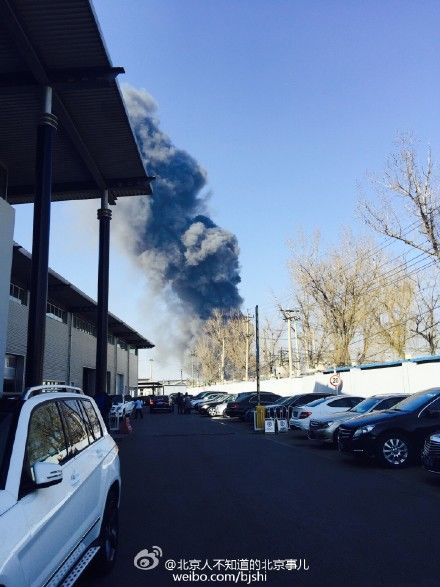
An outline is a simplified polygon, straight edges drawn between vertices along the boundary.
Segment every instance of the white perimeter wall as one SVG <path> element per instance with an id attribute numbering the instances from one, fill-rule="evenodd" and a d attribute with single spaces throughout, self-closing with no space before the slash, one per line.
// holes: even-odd
<path id="1" fill-rule="evenodd" d="M 340 373 L 343 383 L 342 393 L 364 397 L 368 397 L 375 394 L 396 393 L 412 393 L 434 387 L 440 388 L 440 362 L 436 363 L 418 364 L 405 361 L 401 366 L 361 370 L 353 367 L 350 371 Z M 285 396 L 308 392 L 335 391 L 329 384 L 330 374 L 316 373 L 316 374 L 295 378 L 261 380 L 260 385 L 260 390 L 273 392 Z M 226 382 L 211 386 L 188 388 L 190 394 L 211 390 L 226 391 L 232 393 L 236 393 L 256 390 L 256 382 Z"/>

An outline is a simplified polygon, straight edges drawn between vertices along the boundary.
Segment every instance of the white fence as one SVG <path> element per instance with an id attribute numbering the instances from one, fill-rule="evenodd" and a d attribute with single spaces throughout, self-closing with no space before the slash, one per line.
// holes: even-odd
<path id="1" fill-rule="evenodd" d="M 367 397 L 377 394 L 394 393 L 413 393 L 430 388 L 440 388 L 440 362 L 420 363 L 405 360 L 400 366 L 377 366 L 373 368 L 354 368 L 339 373 L 343 383 L 342 393 Z M 321 373 L 291 378 L 261 380 L 260 385 L 261 391 L 267 391 L 286 396 L 302 393 L 326 391 L 335 391 L 330 385 L 331 373 Z M 211 386 L 188 388 L 190 395 L 203 391 L 215 390 L 236 393 L 257 390 L 255 381 L 246 382 L 225 382 Z"/>

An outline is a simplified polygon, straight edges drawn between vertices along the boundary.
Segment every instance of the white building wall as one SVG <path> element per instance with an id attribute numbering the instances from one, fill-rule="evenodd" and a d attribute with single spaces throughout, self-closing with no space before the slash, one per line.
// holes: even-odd
<path id="1" fill-rule="evenodd" d="M 401 366 L 366 369 L 353 368 L 349 371 L 340 373 L 343 383 L 342 392 L 363 397 L 369 397 L 376 394 L 395 393 L 413 393 L 430 388 L 440 388 L 440 362 L 420 364 L 405 361 Z M 301 377 L 264 380 L 260 381 L 260 390 L 276 393 L 282 396 L 321 391 L 334 391 L 329 382 L 331 374 L 318 373 Z M 194 394 L 200 391 L 216 390 L 237 393 L 251 391 L 256 391 L 256 382 L 226 382 L 225 383 L 208 386 L 189 388 L 188 392 Z"/>

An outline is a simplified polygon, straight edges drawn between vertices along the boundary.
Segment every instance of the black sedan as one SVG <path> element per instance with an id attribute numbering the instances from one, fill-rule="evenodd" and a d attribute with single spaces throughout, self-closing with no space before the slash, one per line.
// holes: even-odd
<path id="1" fill-rule="evenodd" d="M 229 402 L 225 411 L 224 414 L 229 417 L 237 417 L 243 420 L 247 411 L 257 405 L 258 401 L 258 396 L 256 392 L 248 392 L 244 393 L 239 393 L 235 401 Z M 260 392 L 260 404 L 263 405 L 271 404 L 280 399 L 279 395 L 269 392 Z"/>
<path id="2" fill-rule="evenodd" d="M 440 430 L 440 389 L 429 389 L 409 396 L 397 404 L 391 409 L 372 413 L 366 416 L 359 416 L 341 425 L 339 430 L 338 443 L 340 452 L 361 456 L 365 455 L 378 458 L 381 463 L 388 467 L 397 468 L 405 466 L 410 462 L 419 458 L 425 441 L 430 435 Z"/>
<path id="3" fill-rule="evenodd" d="M 151 396 L 149 404 L 150 408 L 150 413 L 158 412 L 159 411 L 163 411 L 171 413 L 174 411 L 174 406 L 172 400 L 169 396 L 163 395 L 156 396 Z"/>
<path id="4" fill-rule="evenodd" d="M 426 440 L 422 453 L 422 462 L 425 469 L 431 473 L 440 474 L 440 434 L 433 434 L 430 438 Z"/>

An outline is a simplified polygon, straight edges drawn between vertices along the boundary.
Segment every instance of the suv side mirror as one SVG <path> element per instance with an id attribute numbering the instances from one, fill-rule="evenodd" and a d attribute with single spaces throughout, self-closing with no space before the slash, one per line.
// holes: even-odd
<path id="1" fill-rule="evenodd" d="M 61 483 L 63 478 L 61 465 L 57 464 L 50 463 L 44 462 L 36 462 L 33 467 L 33 470 L 36 488 L 44 488 Z"/>

